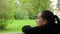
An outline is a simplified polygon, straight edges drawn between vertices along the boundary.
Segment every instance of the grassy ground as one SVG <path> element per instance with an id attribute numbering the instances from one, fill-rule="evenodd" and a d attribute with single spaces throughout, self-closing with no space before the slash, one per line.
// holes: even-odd
<path id="1" fill-rule="evenodd" d="M 35 26 L 36 25 L 35 20 L 15 20 L 11 23 L 10 23 L 6 26 L 6 30 L 2 32 L 22 32 L 22 27 L 26 25 Z"/>

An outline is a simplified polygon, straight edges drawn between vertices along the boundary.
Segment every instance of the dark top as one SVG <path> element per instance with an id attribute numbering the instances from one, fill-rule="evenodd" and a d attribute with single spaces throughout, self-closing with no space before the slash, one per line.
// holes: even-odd
<path id="1" fill-rule="evenodd" d="M 56 33 L 54 34 L 60 34 L 60 30 L 58 25 L 54 23 L 52 24 L 47 24 L 43 26 L 36 26 L 36 27 L 24 26 L 22 29 L 23 32 L 27 34 L 49 34 L 54 33 L 52 34 Z"/>

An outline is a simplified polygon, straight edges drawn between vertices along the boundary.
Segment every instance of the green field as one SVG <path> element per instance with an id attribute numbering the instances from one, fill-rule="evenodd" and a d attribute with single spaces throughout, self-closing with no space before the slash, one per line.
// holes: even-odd
<path id="1" fill-rule="evenodd" d="M 10 23 L 6 26 L 6 30 L 2 32 L 22 32 L 22 27 L 26 25 L 35 26 L 36 25 L 35 20 L 16 20 L 12 21 L 12 23 Z"/>

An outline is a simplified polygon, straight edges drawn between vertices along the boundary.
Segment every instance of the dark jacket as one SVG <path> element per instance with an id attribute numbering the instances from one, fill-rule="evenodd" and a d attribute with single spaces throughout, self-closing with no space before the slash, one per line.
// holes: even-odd
<path id="1" fill-rule="evenodd" d="M 54 34 L 60 34 L 60 30 L 57 24 L 53 23 L 54 24 L 47 24 L 43 26 L 36 26 L 36 27 L 24 26 L 22 29 L 23 32 L 27 34 L 49 34 L 54 33 L 52 34 L 56 33 Z"/>

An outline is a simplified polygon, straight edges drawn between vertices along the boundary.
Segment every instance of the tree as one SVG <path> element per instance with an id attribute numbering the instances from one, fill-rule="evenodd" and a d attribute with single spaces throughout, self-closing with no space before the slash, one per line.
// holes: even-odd
<path id="1" fill-rule="evenodd" d="M 49 9 L 49 4 L 50 6 L 49 2 L 50 4 L 49 0 L 30 0 L 30 4 L 29 11 L 31 12 L 28 12 L 32 15 L 29 16 L 33 16 L 31 18 L 33 17 L 34 19 L 36 17 L 38 13 L 42 10 Z"/>
<path id="2" fill-rule="evenodd" d="M 60 9 L 60 0 L 58 0 L 58 8 Z M 60 11 L 60 10 L 59 10 L 59 11 Z"/>
<path id="3" fill-rule="evenodd" d="M 14 12 L 15 8 L 14 10 L 15 7 L 14 2 L 13 0 L 0 0 L 0 28 L 4 29 L 6 24 L 7 24 L 7 21 L 10 20 L 15 19 L 13 18 Z"/>
<path id="4" fill-rule="evenodd" d="M 20 1 L 20 5 L 17 6 L 21 6 L 17 9 L 20 11 L 16 11 L 16 16 L 15 14 L 16 17 L 14 18 L 23 19 L 30 19 L 28 18 L 32 19 L 35 19 L 37 15 L 39 12 L 39 11 L 47 9 L 49 9 L 49 7 L 50 3 L 49 5 L 50 1 L 48 0 L 18 0 Z"/>
<path id="5" fill-rule="evenodd" d="M 28 11 L 29 7 L 29 0 L 20 0 L 20 13 L 22 18 L 25 19 L 29 19 L 29 15 Z"/>

